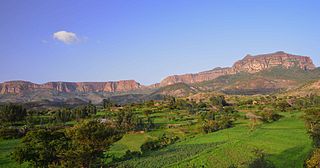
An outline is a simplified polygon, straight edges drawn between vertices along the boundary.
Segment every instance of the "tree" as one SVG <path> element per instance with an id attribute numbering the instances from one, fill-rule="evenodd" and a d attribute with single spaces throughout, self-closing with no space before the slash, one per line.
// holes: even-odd
<path id="1" fill-rule="evenodd" d="M 138 120 L 137 116 L 133 113 L 131 109 L 127 108 L 117 113 L 116 122 L 117 127 L 118 129 L 126 131 L 133 130 L 135 129 L 137 124 Z"/>
<path id="2" fill-rule="evenodd" d="M 175 109 L 176 107 L 176 98 L 174 97 L 168 97 L 169 103 L 168 105 L 169 109 Z"/>
<path id="3" fill-rule="evenodd" d="M 308 131 L 308 132 L 313 140 L 315 147 L 320 147 L 320 108 L 310 108 L 306 110 L 305 109 L 305 113 L 304 117 Z"/>
<path id="4" fill-rule="evenodd" d="M 108 115 L 108 111 L 109 113 L 111 111 L 111 107 L 115 106 L 114 105 L 114 104 L 111 100 L 110 98 L 106 99 L 103 99 L 103 107 L 105 110 L 105 117 L 106 119 Z"/>
<path id="5" fill-rule="evenodd" d="M 152 114 L 152 110 L 148 109 L 144 110 L 143 109 L 143 114 L 147 117 L 149 117 L 150 114 Z"/>
<path id="6" fill-rule="evenodd" d="M 46 168 L 50 165 L 54 165 L 58 163 L 60 159 L 58 155 L 60 152 L 68 147 L 68 140 L 63 131 L 55 131 L 42 129 L 40 130 L 32 131 L 28 132 L 26 136 L 22 140 L 22 144 L 20 147 L 16 148 L 12 155 L 13 159 L 20 163 L 27 162 L 33 167 L 42 167 Z"/>
<path id="7" fill-rule="evenodd" d="M 224 96 L 220 95 L 221 96 L 214 96 L 210 98 L 210 101 L 213 106 L 224 106 L 228 105 L 226 101 Z"/>
<path id="8" fill-rule="evenodd" d="M 109 147 L 112 143 L 120 139 L 122 136 L 121 134 L 114 126 L 103 123 L 96 120 L 92 120 L 90 121 L 85 121 L 69 129 L 68 129 L 66 133 L 67 137 L 71 139 L 71 145 L 70 150 L 62 154 L 63 158 L 62 165 L 66 167 L 95 167 L 103 165 L 101 158 L 103 158 L 103 154 Z"/>
<path id="9" fill-rule="evenodd" d="M 292 106 L 285 100 L 282 100 L 278 102 L 275 104 L 275 107 L 281 111 L 282 112 L 288 111 L 286 110 L 290 107 Z"/>
<path id="10" fill-rule="evenodd" d="M 232 127 L 234 122 L 238 116 L 238 112 L 232 107 L 225 107 L 220 109 L 222 110 L 218 112 L 211 112 L 213 111 L 208 112 L 204 112 L 202 118 L 204 122 L 202 124 L 202 128 L 205 133 L 207 133 L 217 131 L 223 129 Z"/>
<path id="11" fill-rule="evenodd" d="M 52 167 L 99 167 L 103 166 L 102 160 L 103 154 L 109 147 L 112 143 L 120 139 L 122 135 L 114 126 L 103 123 L 96 120 L 90 120 L 88 121 L 84 121 L 66 130 L 57 130 L 43 129 L 29 132 L 22 140 L 22 144 L 13 152 L 12 156 L 18 163 L 28 162 L 33 167 L 39 167 L 43 168 Z"/>
<path id="12" fill-rule="evenodd" d="M 273 109 L 268 108 L 264 108 L 262 111 L 258 112 L 259 116 L 261 116 L 260 120 L 261 119 L 264 122 L 271 122 L 279 120 L 282 116 L 274 111 Z"/>
<path id="13" fill-rule="evenodd" d="M 103 108 L 108 110 L 109 112 L 110 110 L 110 109 L 113 105 L 114 107 L 114 104 L 111 100 L 110 98 L 106 99 L 103 99 Z"/>
<path id="14" fill-rule="evenodd" d="M 27 115 L 27 110 L 20 105 L 10 104 L 8 104 L 0 107 L 0 122 L 15 122 L 24 120 Z"/>

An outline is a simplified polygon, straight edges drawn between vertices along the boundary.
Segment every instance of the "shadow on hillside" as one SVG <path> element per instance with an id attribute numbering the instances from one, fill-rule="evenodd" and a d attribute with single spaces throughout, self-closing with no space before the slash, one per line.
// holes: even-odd
<path id="1" fill-rule="evenodd" d="M 276 155 L 269 155 L 268 158 L 273 160 L 277 163 L 277 167 L 283 167 L 298 168 L 303 167 L 304 161 L 308 156 L 308 152 L 305 151 L 306 147 L 304 146 L 297 146 L 288 149 Z"/>
<path id="2" fill-rule="evenodd" d="M 172 145 L 170 145 L 167 147 L 158 150 L 152 151 L 148 151 L 137 157 L 132 158 L 129 160 L 125 160 L 117 163 L 113 163 L 116 165 L 114 166 L 125 167 L 153 167 L 155 168 L 160 167 L 158 168 L 163 167 L 173 164 L 188 160 L 197 156 L 201 153 L 211 149 L 215 148 L 219 145 L 223 144 L 225 142 L 222 142 L 218 143 L 214 143 L 194 144 Z"/>

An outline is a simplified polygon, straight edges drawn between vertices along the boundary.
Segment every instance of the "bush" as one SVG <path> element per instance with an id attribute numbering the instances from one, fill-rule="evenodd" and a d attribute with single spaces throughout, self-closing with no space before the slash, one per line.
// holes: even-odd
<path id="1" fill-rule="evenodd" d="M 7 127 L 5 128 L 1 128 L 0 131 L 0 138 L 6 139 L 10 139 L 21 138 L 23 135 L 24 137 L 24 132 L 19 130 L 18 128 L 12 127 Z"/>
<path id="2" fill-rule="evenodd" d="M 27 113 L 26 109 L 21 106 L 22 105 L 9 104 L 8 105 L 0 106 L 0 122 L 15 122 L 24 120 L 27 115 Z"/>
<path id="3" fill-rule="evenodd" d="M 271 122 L 279 120 L 282 116 L 279 114 L 275 112 L 273 111 L 275 110 L 269 109 L 264 109 L 263 111 L 258 114 L 263 118 L 260 119 L 264 122 Z"/>
<path id="4" fill-rule="evenodd" d="M 310 108 L 306 110 L 305 109 L 305 113 L 304 117 L 308 131 L 308 132 L 313 140 L 315 147 L 320 147 L 320 108 Z"/>
<path id="5" fill-rule="evenodd" d="M 248 167 L 251 168 L 275 168 L 274 164 L 267 160 L 266 161 L 265 154 L 262 150 L 258 149 L 254 149 L 256 150 L 253 150 L 253 154 L 254 154 L 256 158 L 250 163 Z"/>
<path id="6" fill-rule="evenodd" d="M 174 143 L 179 139 L 177 136 L 167 136 L 166 134 L 162 134 L 164 135 L 160 138 L 156 140 L 148 141 L 141 146 L 141 150 L 143 151 L 147 151 L 159 149 Z"/>
<path id="7" fill-rule="evenodd" d="M 307 160 L 306 165 L 307 168 L 316 168 L 320 167 L 320 148 L 317 148 L 313 153 L 310 158 L 310 159 Z"/>

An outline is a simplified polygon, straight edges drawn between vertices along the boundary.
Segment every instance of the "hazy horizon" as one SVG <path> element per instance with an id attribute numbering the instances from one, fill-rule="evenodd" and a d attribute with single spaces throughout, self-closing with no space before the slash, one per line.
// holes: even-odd
<path id="1" fill-rule="evenodd" d="M 209 70 L 218 67 L 230 67 L 236 61 L 241 59 L 247 54 L 255 55 L 282 51 L 298 55 L 310 56 L 318 68 L 320 60 L 319 42 L 320 38 L 320 25 L 317 21 L 320 14 L 320 1 L 311 1 L 285 0 L 280 2 L 275 0 L 254 1 L 250 0 L 228 1 L 215 2 L 211 1 L 184 1 L 180 0 L 170 1 L 92 1 L 88 2 L 68 1 L 2 1 L 0 7 L 0 20 L 2 24 L 0 30 L 0 49 L 1 69 L 0 82 L 15 80 L 24 80 L 36 83 L 44 83 L 52 81 L 85 82 L 97 81 L 101 82 L 133 79 L 142 84 L 147 85 L 159 82 L 168 75 L 191 73 Z"/>

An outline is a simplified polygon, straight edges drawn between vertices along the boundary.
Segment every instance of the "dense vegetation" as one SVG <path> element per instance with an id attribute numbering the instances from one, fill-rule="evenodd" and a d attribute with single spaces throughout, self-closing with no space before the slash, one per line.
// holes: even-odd
<path id="1" fill-rule="evenodd" d="M 88 104 L 75 107 L 64 107 L 45 109 L 26 108 L 22 105 L 11 104 L 1 105 L 0 110 L 1 119 L 0 134 L 1 138 L 0 143 L 0 167 L 61 167 L 304 167 L 318 167 L 320 163 L 319 159 L 320 149 L 320 97 L 315 95 L 305 97 L 249 96 L 233 96 L 211 95 L 201 99 L 167 97 L 163 100 L 121 105 L 114 103 L 110 99 L 106 99 L 99 105 Z"/>

